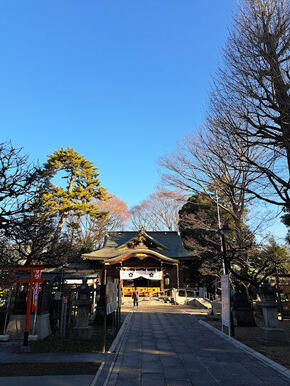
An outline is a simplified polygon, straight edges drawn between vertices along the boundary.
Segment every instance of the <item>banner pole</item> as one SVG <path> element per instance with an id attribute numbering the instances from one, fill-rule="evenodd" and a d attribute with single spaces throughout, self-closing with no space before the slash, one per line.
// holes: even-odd
<path id="1" fill-rule="evenodd" d="M 29 333 L 30 317 L 31 308 L 32 298 L 32 290 L 33 284 L 32 286 L 33 280 L 33 270 L 31 269 L 30 273 L 30 277 L 29 284 L 27 301 L 26 318 L 25 323 L 24 340 L 23 344 L 24 346 L 28 346 L 28 337 Z"/>
<path id="2" fill-rule="evenodd" d="M 11 296 L 12 296 L 13 286 L 9 291 L 9 293 L 7 303 L 5 319 L 4 324 L 3 333 L 5 336 L 6 332 L 7 324 L 8 320 L 8 316 L 10 308 Z"/>

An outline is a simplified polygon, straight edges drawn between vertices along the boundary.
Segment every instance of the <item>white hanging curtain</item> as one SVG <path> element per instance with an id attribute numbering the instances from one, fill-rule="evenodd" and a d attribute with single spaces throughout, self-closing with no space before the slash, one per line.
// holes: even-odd
<path id="1" fill-rule="evenodd" d="M 123 280 L 132 280 L 141 277 L 151 280 L 162 280 L 162 271 L 158 271 L 138 270 L 120 270 L 120 279 Z"/>

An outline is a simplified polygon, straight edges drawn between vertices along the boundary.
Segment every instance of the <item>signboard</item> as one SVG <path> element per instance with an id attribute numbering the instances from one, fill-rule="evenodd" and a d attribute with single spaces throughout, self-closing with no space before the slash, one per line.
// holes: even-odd
<path id="1" fill-rule="evenodd" d="M 229 333 L 230 336 L 230 325 L 231 327 L 230 320 L 230 316 L 231 318 L 230 311 L 230 289 L 229 276 L 227 275 L 222 275 L 221 278 L 222 301 L 222 329 L 224 325 L 225 326 L 228 327 Z"/>
<path id="2" fill-rule="evenodd" d="M 118 295 L 119 297 L 118 290 L 119 286 L 117 281 L 113 281 L 115 282 L 108 282 L 106 286 L 106 293 L 107 305 L 106 310 L 107 316 L 116 310 L 117 310 L 118 302 Z"/>
<path id="3" fill-rule="evenodd" d="M 32 312 L 36 312 L 37 310 L 38 305 L 39 289 L 40 284 L 38 280 L 39 280 L 41 275 L 41 270 L 39 269 L 37 269 L 33 271 L 33 282 L 36 281 L 34 284 L 33 288 L 32 299 Z"/>
<path id="4" fill-rule="evenodd" d="M 123 280 L 132 280 L 141 277 L 151 280 L 162 280 L 162 271 L 144 270 L 120 270 L 120 279 Z"/>

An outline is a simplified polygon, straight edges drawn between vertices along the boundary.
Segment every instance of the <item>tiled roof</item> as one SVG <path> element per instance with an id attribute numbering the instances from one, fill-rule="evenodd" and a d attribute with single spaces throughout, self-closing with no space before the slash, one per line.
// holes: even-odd
<path id="1" fill-rule="evenodd" d="M 180 236 L 177 232 L 161 231 L 149 232 L 143 232 L 146 237 L 148 236 L 148 240 L 152 242 L 153 247 L 150 247 L 149 249 L 168 258 L 178 259 L 178 258 L 190 256 L 190 252 L 186 251 L 183 247 Z M 141 232 L 131 231 L 118 231 L 113 232 L 109 232 L 105 239 L 103 248 L 93 252 L 82 255 L 84 259 L 101 260 L 115 258 L 124 254 L 124 251 L 120 248 L 125 245 L 138 236 Z M 138 252 L 138 247 L 135 251 Z"/>

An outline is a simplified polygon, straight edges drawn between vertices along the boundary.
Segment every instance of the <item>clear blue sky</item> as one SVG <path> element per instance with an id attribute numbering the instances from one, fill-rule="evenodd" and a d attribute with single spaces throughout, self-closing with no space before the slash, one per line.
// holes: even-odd
<path id="1" fill-rule="evenodd" d="M 30 156 L 43 162 L 52 151 L 63 146 L 70 146 L 94 163 L 100 170 L 102 185 L 132 206 L 137 204 L 153 191 L 159 180 L 156 160 L 167 151 L 172 151 L 181 137 L 199 127 L 203 120 L 208 98 L 209 82 L 221 58 L 221 52 L 235 5 L 235 0 L 137 0 L 80 1 L 76 0 L 22 1 L 7 0 L 0 3 L 0 114 L 1 140 L 11 140 L 14 145 L 23 147 Z"/>

